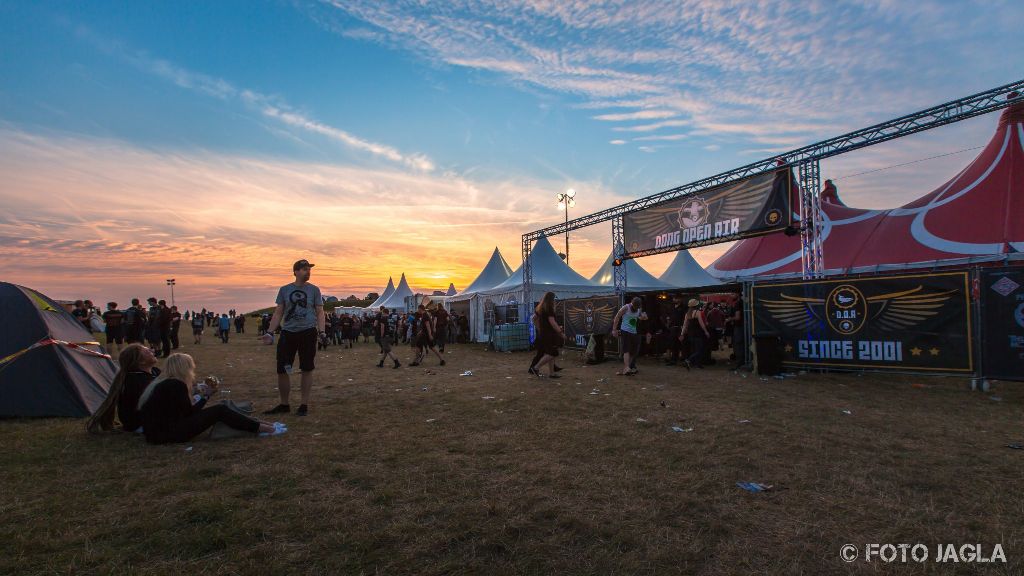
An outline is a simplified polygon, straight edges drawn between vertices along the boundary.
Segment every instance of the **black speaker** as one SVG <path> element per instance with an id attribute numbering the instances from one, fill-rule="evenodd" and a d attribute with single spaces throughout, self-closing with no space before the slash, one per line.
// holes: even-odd
<path id="1" fill-rule="evenodd" d="M 757 372 L 761 375 L 772 376 L 782 373 L 782 368 L 783 352 L 782 341 L 778 334 L 774 333 L 764 333 L 753 336 L 755 344 Z"/>

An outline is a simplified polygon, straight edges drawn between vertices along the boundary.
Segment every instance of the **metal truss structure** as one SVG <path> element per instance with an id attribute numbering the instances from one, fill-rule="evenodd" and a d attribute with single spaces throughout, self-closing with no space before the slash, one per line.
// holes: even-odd
<path id="1" fill-rule="evenodd" d="M 820 198 L 820 160 L 909 135 L 961 121 L 1004 108 L 1024 100 L 1024 79 L 819 142 L 712 176 L 523 235 L 522 240 L 524 299 L 528 306 L 532 301 L 532 270 L 528 258 L 532 243 L 542 236 L 550 237 L 610 220 L 613 224 L 613 246 L 619 263 L 625 257 L 622 232 L 622 215 L 643 209 L 658 203 L 696 193 L 744 178 L 784 167 L 796 168 L 798 174 L 800 189 L 800 229 L 804 278 L 822 277 L 825 272 L 822 231 L 823 226 Z M 615 288 L 621 299 L 626 287 L 625 267 L 618 264 L 615 268 Z"/>

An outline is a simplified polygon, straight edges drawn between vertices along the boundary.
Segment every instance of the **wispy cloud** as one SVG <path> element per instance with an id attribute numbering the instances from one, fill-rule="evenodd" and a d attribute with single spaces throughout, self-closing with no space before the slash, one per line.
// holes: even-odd
<path id="1" fill-rule="evenodd" d="M 164 59 L 151 56 L 147 52 L 133 49 L 120 42 L 101 37 L 89 28 L 78 26 L 74 31 L 78 37 L 107 52 L 122 58 L 141 70 L 166 80 L 179 87 L 227 101 L 237 101 L 267 118 L 279 122 L 287 127 L 322 136 L 355 150 L 366 152 L 380 158 L 419 170 L 428 172 L 435 169 L 434 163 L 427 155 L 420 153 L 404 153 L 388 145 L 372 142 L 354 135 L 344 130 L 316 120 L 296 110 L 278 97 L 274 97 L 252 90 L 238 87 L 226 80 L 187 69 Z"/>
<path id="2" fill-rule="evenodd" d="M 411 51 L 432 62 L 487 71 L 516 82 L 566 95 L 573 107 L 609 111 L 592 116 L 596 120 L 620 123 L 674 118 L 668 121 L 612 127 L 619 132 L 652 132 L 689 123 L 697 132 L 733 134 L 742 143 L 750 126 L 760 127 L 750 142 L 773 148 L 821 137 L 988 85 L 1000 74 L 1005 48 L 984 32 L 1003 25 L 994 21 L 1022 20 L 1024 9 L 1019 3 L 953 2 L 922 0 L 909 8 L 905 3 L 868 0 L 839 4 L 792 1 L 742 3 L 699 0 L 614 2 L 523 0 L 497 3 L 449 2 L 442 11 L 414 2 L 329 1 L 311 11 L 320 22 L 334 22 L 333 29 L 371 30 L 366 39 Z"/>

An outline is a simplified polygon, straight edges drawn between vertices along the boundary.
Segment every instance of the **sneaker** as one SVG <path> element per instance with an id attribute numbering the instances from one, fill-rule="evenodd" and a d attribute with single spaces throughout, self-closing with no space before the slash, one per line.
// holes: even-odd
<path id="1" fill-rule="evenodd" d="M 400 368 L 401 366 L 400 362 L 396 360 L 395 362 L 394 360 L 394 364 L 393 368 L 396 369 Z"/>
<path id="2" fill-rule="evenodd" d="M 415 367 L 419 365 L 419 363 L 417 362 L 413 362 L 408 365 L 411 367 Z"/>
<path id="3" fill-rule="evenodd" d="M 289 413 L 290 411 L 290 405 L 286 404 L 280 404 L 269 410 L 263 412 L 263 414 L 267 415 Z"/>
<path id="4" fill-rule="evenodd" d="M 378 368 L 383 368 L 384 364 L 383 361 L 380 361 L 377 365 Z"/>
<path id="5" fill-rule="evenodd" d="M 691 367 L 691 363 L 687 360 L 684 360 L 683 362 L 683 366 L 685 367 L 687 371 L 690 371 Z"/>
<path id="6" fill-rule="evenodd" d="M 303 404 L 302 403 L 296 412 L 296 416 L 306 416 L 308 413 L 308 409 L 307 405 Z"/>

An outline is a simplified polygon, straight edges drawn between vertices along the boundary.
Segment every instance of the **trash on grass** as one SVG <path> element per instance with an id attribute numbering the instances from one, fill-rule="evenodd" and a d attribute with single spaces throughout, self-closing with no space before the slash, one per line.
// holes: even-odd
<path id="1" fill-rule="evenodd" d="M 644 423 L 648 422 L 646 419 L 639 417 L 637 419 L 636 417 L 636 422 L 640 423 Z"/>
<path id="2" fill-rule="evenodd" d="M 743 420 L 738 420 L 738 423 L 751 423 L 751 420 L 747 419 L 741 419 Z"/>
<path id="3" fill-rule="evenodd" d="M 472 376 L 474 375 L 472 371 L 468 370 L 466 370 L 466 371 L 460 374 L 460 376 Z"/>
<path id="4" fill-rule="evenodd" d="M 1024 444 L 1018 443 L 1011 443 L 1013 444 L 1008 444 L 1007 447 L 1012 449 L 1019 450 L 1024 450 Z"/>
<path id="5" fill-rule="evenodd" d="M 844 409 L 845 410 L 841 410 L 841 413 L 845 415 L 852 415 L 852 413 L 850 410 Z"/>
<path id="6" fill-rule="evenodd" d="M 756 493 L 771 490 L 774 486 L 760 483 L 750 482 L 737 482 L 736 485 L 741 488 L 750 492 Z"/>
<path id="7" fill-rule="evenodd" d="M 496 398 L 493 396 L 485 396 L 481 398 L 485 400 L 492 400 Z"/>
<path id="8" fill-rule="evenodd" d="M 691 432 L 694 430 L 692 427 L 688 428 L 684 428 L 677 426 L 672 426 L 671 429 L 675 432 L 680 432 L 684 433 L 687 432 Z"/>

